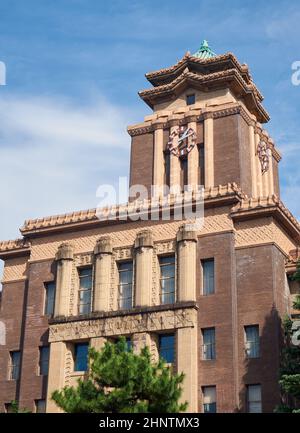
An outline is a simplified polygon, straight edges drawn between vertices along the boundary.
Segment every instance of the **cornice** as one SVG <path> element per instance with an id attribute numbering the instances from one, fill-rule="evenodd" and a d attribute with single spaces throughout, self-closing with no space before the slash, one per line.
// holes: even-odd
<path id="1" fill-rule="evenodd" d="M 12 240 L 4 241 L 0 242 L 0 259 L 6 259 L 10 257 L 16 257 L 30 254 L 30 248 L 31 246 L 29 241 L 24 239 L 15 239 L 17 240 Z"/>
<path id="2" fill-rule="evenodd" d="M 262 197 L 255 199 L 247 199 L 240 202 L 232 209 L 231 218 L 235 221 L 241 221 L 268 216 L 274 217 L 286 230 L 293 239 L 298 243 L 300 242 L 300 225 L 298 221 L 286 207 L 280 199 L 275 195 L 267 197 Z"/>

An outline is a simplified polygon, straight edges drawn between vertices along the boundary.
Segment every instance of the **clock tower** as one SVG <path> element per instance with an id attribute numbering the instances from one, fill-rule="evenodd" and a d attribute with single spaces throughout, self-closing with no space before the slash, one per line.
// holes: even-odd
<path id="1" fill-rule="evenodd" d="M 128 131 L 132 138 L 130 185 L 146 185 L 149 195 L 166 193 L 168 187 L 172 191 L 195 189 L 200 185 L 211 188 L 235 182 L 249 198 L 279 196 L 278 173 L 278 164 L 281 157 L 268 133 L 264 130 L 262 124 L 267 123 L 270 117 L 262 105 L 263 97 L 253 81 L 247 65 L 241 64 L 232 53 L 217 56 L 204 40 L 199 50 L 192 55 L 188 51 L 183 58 L 173 66 L 145 74 L 152 87 L 148 89 L 140 91 L 139 95 L 154 112 L 145 117 L 143 122 L 129 127 Z"/>

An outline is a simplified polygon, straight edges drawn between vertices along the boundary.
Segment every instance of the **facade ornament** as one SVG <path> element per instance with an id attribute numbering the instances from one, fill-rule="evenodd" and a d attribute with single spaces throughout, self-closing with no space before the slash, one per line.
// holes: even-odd
<path id="1" fill-rule="evenodd" d="M 264 140 L 260 140 L 257 147 L 257 154 L 261 164 L 261 170 L 262 174 L 263 174 L 269 170 L 270 158 L 269 159 L 268 149 L 269 149 L 268 145 Z"/>
<path id="2" fill-rule="evenodd" d="M 169 137 L 168 146 L 169 151 L 174 155 L 178 157 L 182 158 L 186 157 L 188 153 L 190 153 L 196 144 L 197 135 L 193 128 L 182 126 L 180 126 L 174 130 Z"/>

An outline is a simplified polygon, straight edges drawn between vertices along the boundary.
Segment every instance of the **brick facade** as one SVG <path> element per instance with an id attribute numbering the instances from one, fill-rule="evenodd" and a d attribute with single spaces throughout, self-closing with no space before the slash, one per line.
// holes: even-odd
<path id="1" fill-rule="evenodd" d="M 146 75 L 154 87 L 139 94 L 154 111 L 142 123 L 129 127 L 128 132 L 132 137 L 130 175 L 130 185 L 143 184 L 150 194 L 152 184 L 161 186 L 166 176 L 164 156 L 170 152 L 170 186 L 183 177 L 183 156 L 170 149 L 170 134 L 178 141 L 182 132 L 190 128 L 196 138 L 188 150 L 188 179 L 198 179 L 201 165 L 204 170 L 204 225 L 190 232 L 186 224 L 195 221 L 169 220 L 133 220 L 100 221 L 93 210 L 27 221 L 21 229 L 23 239 L 0 243 L 0 257 L 5 263 L 1 301 L 0 320 L 6 326 L 6 345 L 0 345 L 0 412 L 15 398 L 22 406 L 34 411 L 36 400 L 47 400 L 47 412 L 59 411 L 51 399 L 51 391 L 74 383 L 84 373 L 74 371 L 74 343 L 89 341 L 92 346 L 101 348 L 105 341 L 124 335 L 131 338 L 135 352 L 145 344 L 149 345 L 154 361 L 159 356 L 158 337 L 166 332 L 176 335 L 174 367 L 186 375 L 183 399 L 188 400 L 190 412 L 203 412 L 203 387 L 215 386 L 217 412 L 244 412 L 248 410 L 246 386 L 259 384 L 261 388 L 261 410 L 270 413 L 280 401 L 278 379 L 281 343 L 281 320 L 286 313 L 292 314 L 291 299 L 300 288 L 288 286 L 286 275 L 291 273 L 295 263 L 290 251 L 298 251 L 300 240 L 300 225 L 280 200 L 278 166 L 280 156 L 273 141 L 259 123 L 268 121 L 268 116 L 261 104 L 262 97 L 252 81 L 247 68 L 230 54 L 205 60 L 187 55 L 175 66 Z M 163 304 L 160 285 L 161 271 L 159 259 L 170 255 L 175 257 L 175 299 L 171 304 Z M 119 264 L 129 260 L 133 262 L 133 293 L 132 308 L 123 310 L 119 306 Z M 79 269 L 93 268 L 91 307 L 87 313 L 79 315 Z M 245 330 L 246 326 L 259 326 L 259 357 L 246 357 Z M 215 359 L 203 359 L 203 329 L 215 329 Z M 204 294 L 203 261 L 214 259 L 214 293 Z M 45 316 L 45 286 L 52 281 L 56 283 L 54 316 Z M 50 345 L 49 374 L 39 375 L 39 350 Z M 9 377 L 10 354 L 20 350 L 20 374 L 17 381 Z M 266 145 L 269 164 L 264 171 L 257 149 L 262 144 Z M 147 216 L 152 199 L 163 200 L 160 194 L 143 202 L 142 215 Z M 186 96 L 195 91 L 195 104 L 186 106 Z M 171 216 L 175 210 L 174 194 L 168 196 Z M 117 211 L 129 210 L 135 197 L 130 197 L 129 205 L 118 207 Z M 204 161 L 198 152 L 199 144 L 203 144 Z M 194 194 L 190 199 L 195 207 L 198 197 Z M 236 74 L 228 75 L 232 67 Z"/>

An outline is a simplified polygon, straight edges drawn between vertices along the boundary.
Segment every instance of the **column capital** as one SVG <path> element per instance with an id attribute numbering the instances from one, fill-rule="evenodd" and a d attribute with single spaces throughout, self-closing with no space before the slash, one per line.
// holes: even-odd
<path id="1" fill-rule="evenodd" d="M 153 248 L 154 244 L 153 243 L 153 236 L 151 230 L 143 230 L 138 233 L 136 237 L 134 246 L 135 248 L 136 249 L 144 247 L 149 248 Z"/>
<path id="2" fill-rule="evenodd" d="M 197 235 L 196 231 L 188 229 L 189 225 L 190 224 L 183 224 L 179 229 L 177 233 L 177 242 L 179 243 L 185 241 L 197 242 Z"/>
<path id="3" fill-rule="evenodd" d="M 105 254 L 112 254 L 112 242 L 110 236 L 102 236 L 97 240 L 96 245 L 94 249 L 94 255 Z"/>
<path id="4" fill-rule="evenodd" d="M 65 260 L 73 260 L 74 256 L 74 249 L 72 244 L 67 242 L 63 243 L 58 247 L 58 249 L 55 258 L 56 261 Z"/>

